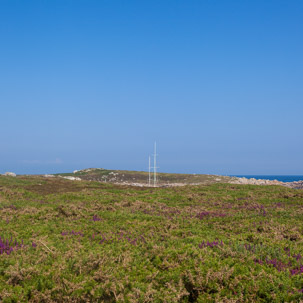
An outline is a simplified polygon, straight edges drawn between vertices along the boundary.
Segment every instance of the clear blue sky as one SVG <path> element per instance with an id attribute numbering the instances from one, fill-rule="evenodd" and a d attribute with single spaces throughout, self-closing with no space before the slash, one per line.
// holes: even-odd
<path id="1" fill-rule="evenodd" d="M 171 172 L 233 174 L 303 174 L 303 1 L 260 0 L 246 1 L 174 0 L 149 1 L 81 0 L 0 0 L 0 173 L 11 171 L 18 173 L 51 173 L 91 167 L 115 169 L 146 170 L 148 165 L 148 155 L 153 153 L 153 143 L 157 139 L 160 171 Z"/>

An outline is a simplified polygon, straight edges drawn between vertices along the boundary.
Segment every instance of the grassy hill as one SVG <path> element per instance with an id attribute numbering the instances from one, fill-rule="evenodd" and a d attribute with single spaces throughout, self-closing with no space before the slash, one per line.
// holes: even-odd
<path id="1" fill-rule="evenodd" d="M 68 176 L 79 177 L 84 180 L 89 180 L 105 182 L 124 183 L 133 183 L 148 184 L 148 179 L 149 177 L 148 172 L 132 171 L 114 170 L 98 169 L 92 168 L 79 171 L 73 173 L 57 174 L 63 176 Z M 225 183 L 229 182 L 232 178 L 231 177 L 223 176 L 200 174 L 184 174 L 162 173 L 157 173 L 158 185 L 160 186 L 176 184 L 204 184 L 221 183 Z M 151 179 L 153 176 L 151 173 Z"/>

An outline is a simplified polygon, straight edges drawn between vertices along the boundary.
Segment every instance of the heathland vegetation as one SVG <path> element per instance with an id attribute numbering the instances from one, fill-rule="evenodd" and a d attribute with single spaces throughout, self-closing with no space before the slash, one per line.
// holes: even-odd
<path id="1" fill-rule="evenodd" d="M 91 181 L 72 181 L 57 177 L 47 178 L 40 176 L 1 176 L 0 184 L 0 302 L 7 302 L 298 302 L 303 299 L 303 220 L 303 191 L 280 186 L 262 186 L 227 184 L 221 183 L 162 188 L 138 187 Z"/>

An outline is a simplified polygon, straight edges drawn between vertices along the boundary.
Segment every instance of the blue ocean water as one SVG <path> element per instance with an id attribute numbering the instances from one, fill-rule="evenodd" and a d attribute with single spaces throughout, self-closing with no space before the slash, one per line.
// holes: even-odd
<path id="1" fill-rule="evenodd" d="M 283 182 L 290 182 L 299 181 L 303 180 L 303 176 L 301 175 L 233 175 L 231 176 L 238 177 L 253 178 L 258 179 L 275 180 L 277 180 Z"/>

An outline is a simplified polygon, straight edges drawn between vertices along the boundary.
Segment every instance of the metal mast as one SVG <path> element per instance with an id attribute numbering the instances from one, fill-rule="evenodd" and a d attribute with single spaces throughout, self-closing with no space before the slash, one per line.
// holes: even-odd
<path id="1" fill-rule="evenodd" d="M 151 160 L 149 155 L 149 187 L 151 184 Z"/>
<path id="2" fill-rule="evenodd" d="M 156 151 L 156 141 L 154 144 L 154 187 L 156 187 L 157 179 L 157 175 L 156 177 L 157 172 L 156 159 L 157 156 Z"/>

